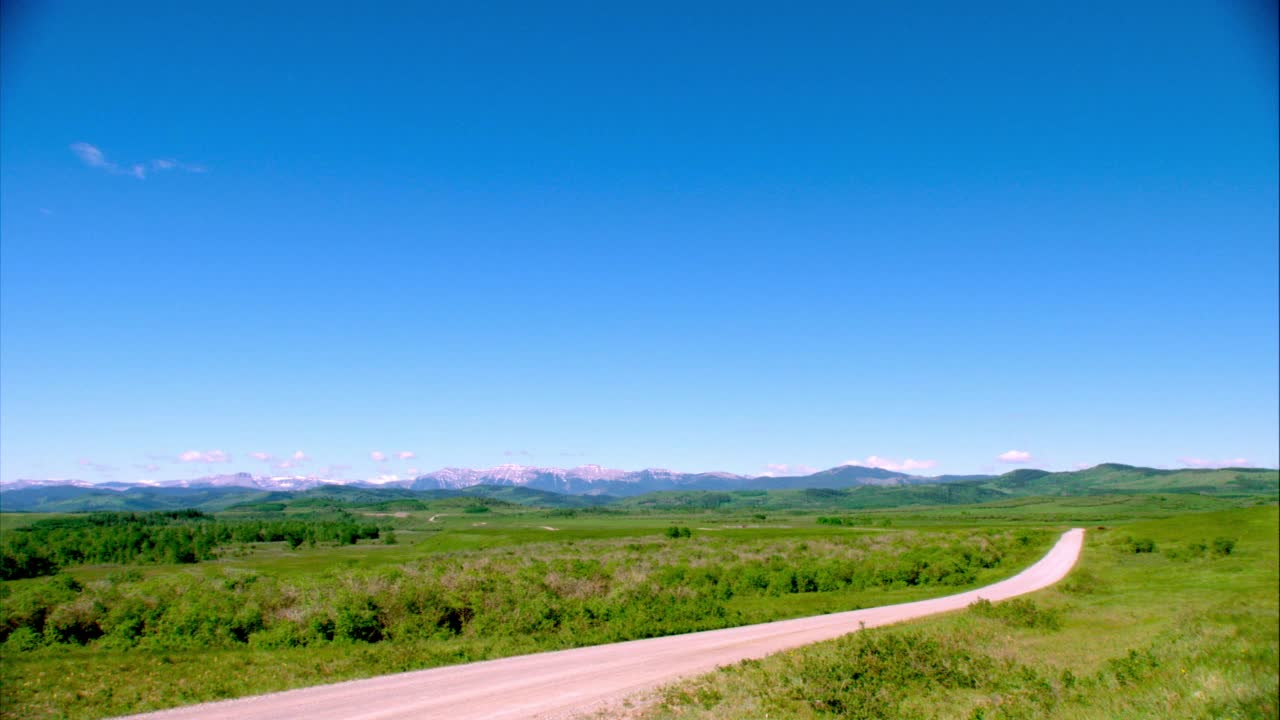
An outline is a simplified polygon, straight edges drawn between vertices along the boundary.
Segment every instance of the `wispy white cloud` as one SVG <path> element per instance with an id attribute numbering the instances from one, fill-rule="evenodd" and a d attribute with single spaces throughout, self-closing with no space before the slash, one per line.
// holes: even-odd
<path id="1" fill-rule="evenodd" d="M 1201 468 L 1246 467 L 1249 465 L 1249 461 L 1245 458 L 1240 457 L 1222 460 L 1215 460 L 1196 457 L 1181 457 L 1177 460 L 1186 467 Z"/>
<path id="2" fill-rule="evenodd" d="M 370 459 L 376 462 L 385 462 L 388 460 L 388 456 L 384 453 L 380 451 L 371 451 L 369 454 Z"/>
<path id="3" fill-rule="evenodd" d="M 925 470 L 933 468 L 938 464 L 936 460 L 919 460 L 911 458 L 907 458 L 901 461 L 875 455 L 872 455 L 863 460 L 848 460 L 842 465 L 850 465 L 883 469 L 898 472 L 909 472 L 917 470 Z"/>
<path id="4" fill-rule="evenodd" d="M 278 469 L 289 469 L 309 463 L 311 459 L 302 450 L 297 450 L 289 456 L 284 458 L 278 458 L 270 453 L 258 451 L 249 453 L 249 457 L 255 460 L 269 464 Z"/>
<path id="5" fill-rule="evenodd" d="M 401 451 L 396 454 L 398 459 L 403 460 L 407 460 L 416 458 L 416 453 L 412 451 Z"/>
<path id="6" fill-rule="evenodd" d="M 226 463 L 231 461 L 231 455 L 221 450 L 200 451 L 194 450 L 190 450 L 182 453 L 178 456 L 178 461 L 186 463 Z"/>
<path id="7" fill-rule="evenodd" d="M 158 471 L 161 467 L 159 465 L 152 463 L 146 464 L 134 464 L 133 467 L 139 470 L 151 473 Z"/>
<path id="8" fill-rule="evenodd" d="M 766 472 L 762 474 L 768 477 L 791 476 L 801 476 L 811 474 L 816 471 L 816 468 L 803 464 L 770 463 L 766 465 Z"/>
<path id="9" fill-rule="evenodd" d="M 101 150 L 89 143 L 78 142 L 71 145 L 70 148 L 87 166 L 111 169 L 118 167 L 106 160 L 104 155 Z"/>
<path id="10" fill-rule="evenodd" d="M 275 467 L 281 469 L 286 469 L 304 465 L 310 462 L 311 458 L 302 451 L 298 450 L 287 458 L 275 463 Z"/>
<path id="11" fill-rule="evenodd" d="M 94 462 L 86 458 L 79 458 L 77 462 L 80 466 L 85 467 L 94 472 L 102 474 L 110 474 L 115 472 L 117 468 L 116 467 L 105 464 Z"/>
<path id="12" fill-rule="evenodd" d="M 368 482 L 376 484 L 384 484 L 399 481 L 400 479 L 399 475 L 395 474 L 381 474 L 376 476 L 368 478 Z"/>
<path id="13" fill-rule="evenodd" d="M 1030 452 L 1021 450 L 1009 450 L 997 456 L 997 458 L 1000 462 L 1014 464 L 1022 464 L 1030 461 L 1034 458 Z"/>
<path id="14" fill-rule="evenodd" d="M 902 468 L 904 471 L 925 470 L 934 468 L 938 464 L 936 460 L 918 460 L 907 458 L 903 463 Z"/>
<path id="15" fill-rule="evenodd" d="M 203 173 L 208 170 L 201 165 L 182 162 L 172 158 L 156 159 L 143 162 L 119 163 L 108 159 L 101 149 L 89 143 L 79 142 L 70 145 L 70 150 L 87 166 L 99 169 L 111 174 L 131 176 L 140 180 L 146 179 L 149 173 L 177 170 L 192 173 Z"/>
<path id="16" fill-rule="evenodd" d="M 510 457 L 514 457 L 518 456 L 525 457 L 531 456 L 533 454 L 528 450 L 521 449 L 519 450 L 506 450 L 503 452 L 504 456 Z"/>

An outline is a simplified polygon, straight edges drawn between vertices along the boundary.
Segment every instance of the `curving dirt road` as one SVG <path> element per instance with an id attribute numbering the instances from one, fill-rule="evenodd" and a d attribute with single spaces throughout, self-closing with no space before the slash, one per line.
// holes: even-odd
<path id="1" fill-rule="evenodd" d="M 1065 533 L 1044 558 L 1012 578 L 972 591 L 937 599 L 741 627 L 537 654 L 411 672 L 169 710 L 132 717 L 153 719 L 276 720 L 305 717 L 309 720 L 375 720 L 445 718 L 449 720 L 569 717 L 613 704 L 623 698 L 687 676 L 709 672 L 720 666 L 835 637 L 866 627 L 884 625 L 963 608 L 979 598 L 998 601 L 1047 587 L 1064 578 L 1079 558 L 1085 531 L 1075 528 Z"/>

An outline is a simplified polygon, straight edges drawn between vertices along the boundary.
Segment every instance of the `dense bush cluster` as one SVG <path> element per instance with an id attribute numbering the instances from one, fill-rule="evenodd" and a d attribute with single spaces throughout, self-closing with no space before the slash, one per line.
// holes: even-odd
<path id="1" fill-rule="evenodd" d="M 547 647 L 589 644 L 731 626 L 743 620 L 726 602 L 737 595 L 766 595 L 916 585 L 960 585 L 976 581 L 981 570 L 995 567 L 1020 543 L 1012 533 L 988 531 L 963 534 L 864 536 L 819 541 L 771 540 L 747 542 L 701 537 L 682 542 L 609 540 L 447 554 L 381 571 L 345 570 L 307 579 L 285 580 L 245 572 L 213 578 L 180 573 L 143 579 L 136 571 L 83 585 L 64 575 L 0 588 L 0 638 L 6 650 L 26 650 L 55 644 L 92 644 L 110 648 L 292 647 L 332 642 L 373 642 L 470 637 L 536 637 Z"/>
<path id="2" fill-rule="evenodd" d="M 1055 609 L 1046 608 L 1027 598 L 1016 598 L 998 603 L 993 603 L 985 599 L 979 599 L 968 607 L 969 611 L 977 616 L 999 620 L 1011 626 L 1033 629 L 1058 630 L 1062 625 L 1061 612 Z"/>
<path id="3" fill-rule="evenodd" d="M 1156 549 L 1156 545 L 1153 539 L 1147 538 L 1134 538 L 1130 537 L 1125 540 L 1130 551 L 1136 554 L 1153 553 Z"/>
<path id="4" fill-rule="evenodd" d="M 1236 539 L 1228 537 L 1221 536 L 1214 539 L 1212 543 L 1202 540 L 1189 542 L 1182 546 L 1167 547 L 1161 552 L 1167 557 L 1174 560 L 1188 561 L 1206 558 L 1223 558 L 1232 554 L 1236 545 Z"/>
<path id="5" fill-rule="evenodd" d="M 293 548 L 319 542 L 354 543 L 359 539 L 378 538 L 379 530 L 375 525 L 358 523 L 344 514 L 333 520 L 217 520 L 196 510 L 165 512 L 129 513 L 105 512 L 41 520 L 29 526 L 6 533 L 0 548 L 0 581 L 53 574 L 61 567 L 90 563 L 139 564 L 174 563 L 192 563 L 212 559 L 220 546 L 258 542 L 286 542 Z"/>
<path id="6" fill-rule="evenodd" d="M 1211 541 L 1203 540 L 1194 540 L 1180 546 L 1165 547 L 1160 553 L 1174 560 L 1190 560 L 1208 557 L 1221 558 L 1231 555 L 1236 547 L 1236 538 L 1220 536 Z M 1124 536 L 1117 541 L 1124 550 L 1137 554 L 1155 553 L 1158 549 L 1154 540 L 1145 537 L 1139 538 Z"/>

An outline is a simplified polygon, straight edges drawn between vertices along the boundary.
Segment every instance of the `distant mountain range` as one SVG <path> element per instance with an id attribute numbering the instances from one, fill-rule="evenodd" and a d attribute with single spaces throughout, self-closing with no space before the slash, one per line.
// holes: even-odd
<path id="1" fill-rule="evenodd" d="M 489 469 L 446 468 L 409 479 L 386 482 L 355 481 L 301 476 L 261 476 L 243 472 L 172 481 L 127 483 L 123 482 L 90 483 L 78 480 L 20 480 L 10 483 L 0 483 L 0 492 L 4 493 L 33 488 L 70 487 L 120 492 L 136 488 L 208 488 L 235 487 L 271 491 L 299 491 L 334 485 L 346 485 L 368 488 L 400 488 L 412 490 L 459 490 L 479 485 L 520 487 L 572 495 L 606 495 L 622 497 L 667 490 L 739 490 L 807 488 L 840 488 L 861 485 L 890 485 L 946 482 L 952 479 L 978 479 L 990 476 L 956 476 L 924 477 L 870 467 L 846 465 L 802 476 L 748 476 L 722 472 L 684 473 L 661 469 L 627 471 L 587 465 L 567 469 L 512 465 L 502 465 Z"/>
<path id="2" fill-rule="evenodd" d="M 715 505 L 730 497 L 747 497 L 767 491 L 785 506 L 883 507 L 968 504 L 1031 496 L 1082 496 L 1173 493 L 1274 501 L 1280 494 L 1280 472 L 1272 469 L 1242 468 L 1165 470 L 1110 463 L 1068 473 L 1022 469 L 995 476 L 987 475 L 922 477 L 876 468 L 848 465 L 801 476 L 744 476 L 727 473 L 681 473 L 663 470 L 620 471 L 592 465 L 566 469 L 506 465 L 486 470 L 447 469 L 392 483 L 349 482 L 303 477 L 265 477 L 239 473 L 160 483 L 89 483 L 78 481 L 20 481 L 0 485 L 0 511 L 73 512 L 100 510 L 142 511 L 190 508 L 213 511 L 261 503 L 312 501 L 367 504 L 462 497 L 485 498 L 541 507 L 580 507 L 619 504 L 623 506 Z"/>

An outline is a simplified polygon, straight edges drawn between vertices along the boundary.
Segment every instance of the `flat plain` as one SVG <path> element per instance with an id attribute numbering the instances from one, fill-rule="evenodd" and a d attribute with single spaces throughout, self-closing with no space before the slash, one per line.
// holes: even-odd
<path id="1" fill-rule="evenodd" d="M 693 680 L 616 710 L 658 717 L 848 716 L 853 717 L 1039 717 L 1049 712 L 1156 717 L 1170 707 L 1210 716 L 1273 717 L 1276 656 L 1276 505 L 1270 497 L 1218 497 L 1186 493 L 1013 498 L 986 504 L 881 508 L 813 507 L 825 494 L 751 493 L 707 508 L 696 498 L 598 508 L 535 508 L 488 498 L 446 498 L 413 503 L 296 502 L 155 521 L 147 562 L 69 563 L 56 574 L 5 581 L 0 587 L 4 693 L 0 716 L 97 718 L 445 665 L 845 611 L 948 595 L 1008 578 L 1040 557 L 1057 536 L 1072 525 L 1091 528 L 1081 568 L 1058 587 L 1018 600 L 800 649 Z M 0 518 L 6 540 L 35 533 L 82 532 L 81 548 L 98 536 L 78 525 L 86 515 L 5 513 Z M 160 545 L 181 530 L 195 537 L 233 537 L 192 562 L 165 562 Z M 867 658 L 912 657 L 910 672 L 877 665 Z M 1206 670 L 1223 659 L 1224 642 L 1239 651 L 1217 676 Z M 935 677 L 929 668 L 972 667 L 961 677 Z M 881 697 L 874 715 L 850 693 Z M 292 539 L 266 539 L 311 527 Z"/>

